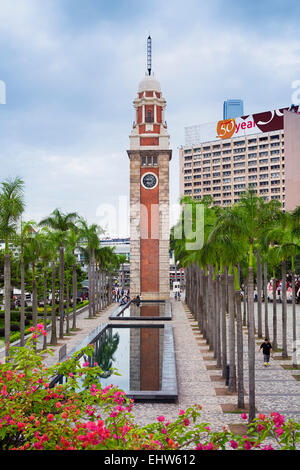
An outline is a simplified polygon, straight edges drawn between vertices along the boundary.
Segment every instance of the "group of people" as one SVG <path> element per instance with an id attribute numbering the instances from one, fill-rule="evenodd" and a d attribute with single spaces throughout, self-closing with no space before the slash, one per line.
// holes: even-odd
<path id="1" fill-rule="evenodd" d="M 130 301 L 130 290 L 125 291 L 123 288 L 121 290 L 119 287 L 113 290 L 113 301 L 119 303 L 120 305 L 124 305 Z"/>
<path id="2" fill-rule="evenodd" d="M 286 289 L 287 301 L 290 302 L 292 301 L 293 292 L 292 291 L 292 276 L 290 273 L 286 278 Z M 300 276 L 295 276 L 295 299 L 296 303 L 300 303 Z M 277 280 L 276 283 L 276 296 L 277 300 L 281 302 L 282 300 L 282 280 Z M 273 280 L 271 280 L 268 284 L 268 298 L 271 299 L 273 298 Z"/>
<path id="3" fill-rule="evenodd" d="M 178 302 L 181 298 L 181 294 L 180 290 L 176 292 L 175 292 L 174 296 L 175 300 L 178 300 Z"/>

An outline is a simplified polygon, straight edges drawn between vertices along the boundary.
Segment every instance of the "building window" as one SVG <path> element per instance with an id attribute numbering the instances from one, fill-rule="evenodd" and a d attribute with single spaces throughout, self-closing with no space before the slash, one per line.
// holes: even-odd
<path id="1" fill-rule="evenodd" d="M 157 166 L 158 164 L 157 156 L 142 156 L 141 162 L 141 166 L 143 167 L 145 166 L 150 167 Z M 184 173 L 188 173 L 192 171 L 191 170 L 187 170 L 185 169 Z M 185 168 L 187 165 L 188 164 L 185 164 Z"/>

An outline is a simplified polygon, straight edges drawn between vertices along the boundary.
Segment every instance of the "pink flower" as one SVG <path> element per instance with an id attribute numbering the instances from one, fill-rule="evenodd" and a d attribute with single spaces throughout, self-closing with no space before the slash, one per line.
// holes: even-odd
<path id="1" fill-rule="evenodd" d="M 201 443 L 197 445 L 195 449 L 198 450 L 204 450 L 204 448 L 203 443 L 202 445 Z"/>
<path id="2" fill-rule="evenodd" d="M 61 408 L 62 405 L 61 402 L 57 402 L 56 404 L 56 408 Z"/>
<path id="3" fill-rule="evenodd" d="M 238 443 L 235 441 L 231 440 L 230 443 L 231 447 L 234 449 L 236 449 L 238 447 Z"/>
<path id="4" fill-rule="evenodd" d="M 179 412 L 179 416 L 181 416 L 181 415 L 185 414 L 185 412 L 182 408 Z"/>
<path id="5" fill-rule="evenodd" d="M 245 440 L 244 445 L 245 450 L 250 450 L 252 448 L 252 444 L 248 441 L 246 441 Z"/>
<path id="6" fill-rule="evenodd" d="M 47 418 L 48 422 L 52 422 L 54 419 L 54 415 L 52 414 L 48 414 Z"/>
<path id="7" fill-rule="evenodd" d="M 206 450 L 213 450 L 213 442 L 212 444 L 211 442 L 207 444 L 204 448 Z"/>
<path id="8" fill-rule="evenodd" d="M 244 413 L 242 415 L 241 413 L 241 418 L 245 420 L 247 419 L 247 415 L 248 414 Z"/>
<path id="9" fill-rule="evenodd" d="M 165 421 L 165 417 L 163 416 L 159 416 L 157 419 L 157 421 L 162 422 L 164 422 Z"/>
<path id="10" fill-rule="evenodd" d="M 273 421 L 276 427 L 281 427 L 282 424 L 284 424 L 284 416 L 283 416 L 278 413 L 276 413 L 272 412 L 271 415 L 273 417 Z"/>
<path id="11" fill-rule="evenodd" d="M 73 374 L 71 372 L 67 375 L 70 375 L 68 376 L 72 378 L 73 376 Z"/>
<path id="12" fill-rule="evenodd" d="M 183 421 L 185 425 L 185 426 L 189 426 L 190 422 L 190 420 L 186 418 L 183 420 Z"/>
<path id="13" fill-rule="evenodd" d="M 277 428 L 275 431 L 278 437 L 282 434 L 284 433 L 283 429 L 281 428 Z"/>
<path id="14" fill-rule="evenodd" d="M 263 448 L 263 450 L 274 450 L 272 446 L 270 445 L 265 445 Z"/>

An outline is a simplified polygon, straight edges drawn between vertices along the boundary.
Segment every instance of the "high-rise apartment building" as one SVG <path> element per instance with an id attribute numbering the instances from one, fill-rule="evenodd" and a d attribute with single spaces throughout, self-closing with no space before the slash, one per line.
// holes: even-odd
<path id="1" fill-rule="evenodd" d="M 252 188 L 260 196 L 267 200 L 276 199 L 280 201 L 284 209 L 293 210 L 300 202 L 300 116 L 297 105 L 292 112 L 290 108 L 285 108 L 218 122 L 189 127 L 185 128 L 186 145 L 180 149 L 180 196 L 188 195 L 196 199 L 201 199 L 207 195 L 212 196 L 216 205 L 226 206 L 238 202 L 242 193 L 248 188 Z"/>
<path id="2" fill-rule="evenodd" d="M 224 100 L 223 109 L 223 119 L 229 119 L 238 117 L 244 115 L 244 108 L 243 101 L 240 99 L 229 99 L 225 101 Z"/>

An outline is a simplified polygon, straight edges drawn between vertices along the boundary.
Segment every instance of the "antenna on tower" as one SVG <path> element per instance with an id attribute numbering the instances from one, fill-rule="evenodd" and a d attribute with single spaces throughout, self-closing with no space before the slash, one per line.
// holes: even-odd
<path id="1" fill-rule="evenodd" d="M 151 75 L 152 63 L 152 40 L 150 34 L 147 39 L 147 68 L 149 76 Z"/>

